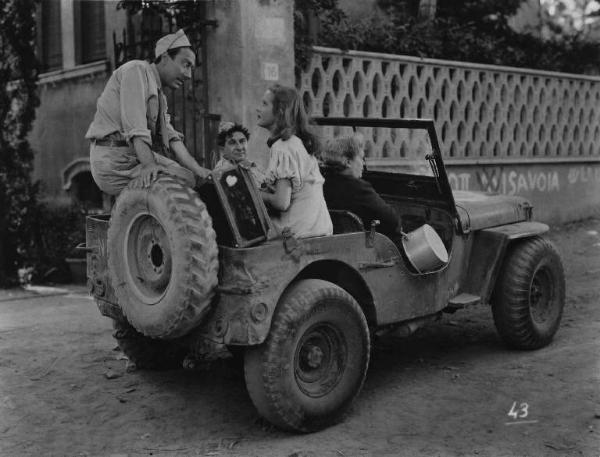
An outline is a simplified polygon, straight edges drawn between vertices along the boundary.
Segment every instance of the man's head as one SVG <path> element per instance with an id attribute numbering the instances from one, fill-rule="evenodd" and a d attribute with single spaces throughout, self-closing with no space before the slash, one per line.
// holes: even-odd
<path id="1" fill-rule="evenodd" d="M 247 146 L 247 142 L 250 136 L 249 132 L 245 127 L 240 124 L 229 122 L 224 122 L 220 124 L 217 140 L 218 144 L 223 148 L 223 157 L 236 163 L 246 158 Z"/>
<path id="2" fill-rule="evenodd" d="M 184 32 L 181 29 L 175 33 L 167 35 L 158 40 L 155 49 L 155 62 L 162 85 L 176 89 L 180 87 L 186 79 L 191 79 L 193 70 L 195 63 L 195 56 L 190 43 Z"/>
<path id="3" fill-rule="evenodd" d="M 331 172 L 348 175 L 358 178 L 362 177 L 365 161 L 364 149 L 361 145 L 361 141 L 365 142 L 362 134 L 357 134 L 353 136 L 334 139 L 327 142 L 326 146 L 323 150 L 321 156 L 324 166 L 328 168 Z"/>

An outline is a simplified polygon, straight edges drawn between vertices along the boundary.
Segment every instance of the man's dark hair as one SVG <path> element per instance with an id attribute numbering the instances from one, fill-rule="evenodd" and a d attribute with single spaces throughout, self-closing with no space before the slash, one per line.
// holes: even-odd
<path id="1" fill-rule="evenodd" d="M 190 46 L 180 46 L 182 47 L 173 48 L 166 51 L 166 52 L 169 56 L 169 57 L 173 59 L 179 52 L 182 49 L 188 49 L 192 51 L 193 51 L 192 47 Z M 153 60 L 153 63 L 158 64 L 162 58 L 162 54 L 161 54 Z"/>
<path id="2" fill-rule="evenodd" d="M 245 127 L 240 124 L 235 123 L 228 129 L 219 131 L 217 138 L 217 144 L 220 146 L 224 146 L 227 138 L 235 132 L 241 132 L 245 136 L 248 141 L 250 137 L 249 131 Z"/>

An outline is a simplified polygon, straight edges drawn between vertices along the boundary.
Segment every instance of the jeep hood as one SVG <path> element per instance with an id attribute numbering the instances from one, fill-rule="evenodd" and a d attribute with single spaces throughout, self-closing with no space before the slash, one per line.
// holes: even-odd
<path id="1" fill-rule="evenodd" d="M 522 197 L 486 193 L 469 191 L 455 191 L 453 192 L 458 215 L 463 232 L 487 228 L 507 224 L 530 220 L 531 216 L 532 207 L 528 200 Z"/>

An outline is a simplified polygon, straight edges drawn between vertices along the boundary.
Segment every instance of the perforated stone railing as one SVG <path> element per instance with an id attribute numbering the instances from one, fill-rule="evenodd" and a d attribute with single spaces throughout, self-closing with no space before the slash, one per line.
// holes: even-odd
<path id="1" fill-rule="evenodd" d="M 447 61 L 353 51 L 343 53 L 339 50 L 317 47 L 307 69 L 297 77 L 297 86 L 311 116 L 434 118 L 444 156 L 452 162 L 575 161 L 600 159 L 600 78 L 596 77 Z M 373 161 L 389 161 L 406 156 L 411 146 L 408 138 L 383 129 L 361 129 L 368 143 L 367 156 Z M 346 131 L 332 128 L 325 130 L 325 136 L 336 136 Z"/>

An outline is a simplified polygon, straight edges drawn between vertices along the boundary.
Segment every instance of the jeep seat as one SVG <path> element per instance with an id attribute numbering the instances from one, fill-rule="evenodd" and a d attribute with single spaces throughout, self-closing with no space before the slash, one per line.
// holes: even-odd
<path id="1" fill-rule="evenodd" d="M 329 210 L 329 213 L 332 220 L 333 226 L 333 233 L 335 234 L 359 232 L 364 231 L 364 226 L 361 219 L 355 214 L 349 211 L 345 210 Z"/>

